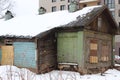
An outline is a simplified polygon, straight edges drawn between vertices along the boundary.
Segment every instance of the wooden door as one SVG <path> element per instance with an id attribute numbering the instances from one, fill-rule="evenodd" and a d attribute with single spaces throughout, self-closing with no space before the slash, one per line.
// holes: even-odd
<path id="1" fill-rule="evenodd" d="M 3 46 L 1 47 L 2 51 L 2 56 L 1 65 L 13 65 L 13 60 L 14 59 L 13 55 L 14 57 L 13 46 Z"/>
<path id="2" fill-rule="evenodd" d="M 21 67 L 32 68 L 32 69 L 36 69 L 36 59 L 37 61 L 36 54 L 36 46 L 34 42 L 15 42 L 13 43 L 14 49 L 14 65 Z"/>

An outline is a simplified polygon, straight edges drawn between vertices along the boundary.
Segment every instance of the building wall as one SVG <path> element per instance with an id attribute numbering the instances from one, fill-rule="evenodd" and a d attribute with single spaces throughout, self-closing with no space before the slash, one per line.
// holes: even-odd
<path id="1" fill-rule="evenodd" d="M 93 0 L 89 1 L 85 0 L 83 1 L 84 2 L 80 1 L 80 8 L 83 8 L 85 6 L 83 5 L 89 6 L 93 6 L 98 5 L 98 0 L 95 0 L 91 1 Z"/>
<path id="2" fill-rule="evenodd" d="M 52 12 L 52 7 L 56 6 L 56 11 L 60 11 L 60 7 L 61 5 L 65 5 L 65 9 L 63 10 L 68 10 L 69 7 L 68 7 L 70 3 L 70 1 L 73 1 L 71 0 L 56 0 L 56 2 L 52 2 L 52 0 L 39 0 L 39 7 L 44 7 L 46 10 L 46 12 Z M 79 2 L 79 0 L 74 0 L 77 1 Z M 79 6 L 78 7 L 79 9 Z"/>
<path id="3" fill-rule="evenodd" d="M 68 7 L 70 3 L 71 0 L 68 2 L 68 0 L 62 0 L 64 1 L 58 0 L 55 1 L 57 2 L 52 2 L 52 0 L 39 0 L 39 7 L 44 7 L 46 10 L 46 12 L 52 12 L 52 7 L 55 6 L 56 6 L 56 11 L 60 11 L 60 7 L 61 5 L 65 5 L 65 10 L 68 10 L 69 7 Z M 84 4 L 87 4 L 87 6 L 91 6 L 98 5 L 99 0 L 74 0 L 80 3 L 80 7 L 79 5 L 78 9 L 79 7 L 82 8 Z"/>
<path id="4" fill-rule="evenodd" d="M 66 6 L 65 10 L 69 9 L 68 8 L 68 0 L 63 1 L 57 0 L 55 1 L 57 2 L 52 2 L 52 0 L 39 0 L 39 7 L 44 7 L 45 8 L 47 12 L 52 12 L 52 7 L 55 6 L 56 6 L 57 11 L 61 10 L 60 9 L 60 5 L 65 5 Z"/>
<path id="5" fill-rule="evenodd" d="M 117 14 L 118 14 L 117 10 L 118 6 L 117 7 L 118 1 L 119 0 L 100 0 L 101 4 L 104 5 L 108 6 L 109 9 L 111 13 L 117 22 L 117 16 L 118 18 Z"/>
<path id="6" fill-rule="evenodd" d="M 112 35 L 107 34 L 103 33 L 101 33 L 93 31 L 85 30 L 84 32 L 85 38 L 84 42 L 85 46 L 84 45 L 85 49 L 84 47 L 85 51 L 84 49 L 85 53 L 84 51 L 85 57 L 85 67 L 90 68 L 96 68 L 107 67 L 111 66 L 112 62 L 111 63 L 112 59 L 112 53 L 113 55 L 112 48 Z M 90 58 L 90 52 L 91 54 L 90 49 L 90 44 L 91 46 L 90 40 L 93 40 L 91 39 L 96 40 L 97 40 L 97 47 L 96 45 L 97 49 L 97 54 L 98 60 L 97 58 L 95 63 L 93 63 L 95 62 L 91 63 Z M 108 60 L 104 60 L 106 61 L 102 60 L 102 49 L 103 45 L 105 45 L 109 47 L 108 49 L 110 49 L 104 52 L 107 53 L 108 53 Z M 93 47 L 95 47 L 94 45 Z M 95 58 L 94 59 L 95 61 Z"/>
<path id="7" fill-rule="evenodd" d="M 106 67 L 106 68 L 112 66 L 112 37 L 111 35 L 97 32 L 88 30 L 84 30 L 84 33 L 83 31 L 75 32 L 68 32 L 58 33 L 57 42 L 57 54 L 58 58 L 57 59 L 58 63 L 77 63 L 78 65 L 78 71 L 81 71 L 81 68 L 83 73 L 86 73 L 86 71 L 90 72 L 89 69 L 96 68 L 101 69 L 103 66 L 103 68 Z M 92 61 L 96 63 L 91 63 L 90 60 L 91 62 L 90 55 L 90 44 L 91 46 L 90 40 L 93 39 L 97 40 L 97 46 L 98 44 L 97 49 L 98 47 L 97 52 L 97 57 L 99 58 L 92 58 Z M 102 47 L 103 47 L 102 43 L 105 43 L 106 44 L 108 48 L 104 50 L 106 50 L 107 51 L 103 51 L 107 54 L 108 52 L 108 56 L 102 56 Z M 99 61 L 96 61 L 97 60 Z"/>
<path id="8" fill-rule="evenodd" d="M 120 42 L 116 42 L 115 45 L 115 55 L 116 55 L 120 56 Z"/>
<path id="9" fill-rule="evenodd" d="M 56 41 L 56 39 L 54 30 L 52 31 L 51 29 L 51 31 L 47 33 L 48 32 L 43 33 L 44 36 L 42 38 L 38 37 L 36 41 L 37 43 L 37 61 L 38 59 L 37 63 L 38 71 L 36 72 L 40 73 L 43 73 L 48 72 L 52 70 L 55 70 L 57 66 L 57 49 L 56 44 L 57 46 Z"/>
<path id="10" fill-rule="evenodd" d="M 117 2 L 120 0 L 116 0 L 115 3 L 115 19 L 119 27 L 120 27 L 120 4 Z"/>

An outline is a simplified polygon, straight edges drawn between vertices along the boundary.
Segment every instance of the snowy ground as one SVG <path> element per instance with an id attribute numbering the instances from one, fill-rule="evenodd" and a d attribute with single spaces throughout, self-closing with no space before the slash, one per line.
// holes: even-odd
<path id="1" fill-rule="evenodd" d="M 120 76 L 120 71 L 119 71 L 115 69 L 110 69 L 105 72 L 101 77 L 101 74 L 100 73 L 96 74 L 86 75 L 80 75 L 80 74 L 76 72 L 64 71 L 57 71 L 55 70 L 45 74 L 39 74 L 39 75 L 32 72 L 27 69 L 23 68 L 21 69 L 14 66 L 10 66 L 6 65 L 8 66 L 0 66 L 0 80 L 120 80 L 119 74 Z"/>
<path id="2" fill-rule="evenodd" d="M 80 75 L 80 74 L 76 72 L 64 71 L 55 71 L 55 70 L 45 74 L 39 74 L 39 75 L 32 72 L 28 70 L 23 68 L 21 69 L 14 66 L 0 66 L 0 80 L 120 80 L 119 74 L 120 76 L 120 71 L 119 71 L 115 69 L 110 69 L 104 73 L 104 76 L 101 76 L 100 72 L 99 74 L 85 75 Z M 20 19 L 21 21 L 21 17 L 24 17 L 31 15 L 33 16 L 34 14 L 34 16 L 38 14 L 38 0 L 13 0 L 15 1 L 15 5 L 12 11 L 16 18 L 20 18 L 17 22 L 13 22 L 15 21 L 16 21 L 18 20 L 14 19 L 10 21 L 6 22 L 3 20 L 5 19 L 0 19 L 1 26 L 4 23 L 6 24 L 9 25 L 4 31 L 2 28 L 1 30 L 3 30 L 3 33 L 7 29 L 9 30 L 11 29 L 8 29 L 8 28 L 10 25 L 9 24 L 12 24 L 11 21 L 16 24 L 13 25 L 18 28 L 18 27 L 24 27 L 26 22 L 25 23 L 23 18 L 22 19 L 24 23 L 23 26 L 20 24 L 22 23 L 18 23 L 19 21 Z M 30 20 L 31 16 L 28 21 L 30 24 L 31 22 L 37 25 L 33 25 L 35 26 L 39 25 L 35 23 L 31 21 L 30 22 L 31 18 Z M 40 24 L 40 20 L 35 18 L 37 20 L 36 23 L 38 20 Z M 27 26 L 30 28 L 30 26 L 26 25 Z M 50 20 L 49 21 L 50 23 Z M 7 23 L 10 23 L 8 24 Z"/>
<path id="3" fill-rule="evenodd" d="M 101 6 L 90 6 L 92 7 L 87 7 L 78 11 L 77 11 L 73 13 L 71 13 L 68 11 L 67 10 L 54 12 L 52 13 L 48 13 L 41 15 L 29 15 L 23 16 L 21 13 L 21 16 L 18 16 L 6 21 L 0 21 L 0 25 L 2 26 L 0 31 L 0 35 L 6 35 L 10 34 L 8 35 L 27 36 L 36 36 L 38 34 L 54 28 L 56 27 L 60 27 L 61 26 L 69 23 L 78 19 L 76 18 L 79 16 L 83 17 L 84 16 L 88 13 L 92 11 L 94 8 L 99 7 L 103 7 Z"/>

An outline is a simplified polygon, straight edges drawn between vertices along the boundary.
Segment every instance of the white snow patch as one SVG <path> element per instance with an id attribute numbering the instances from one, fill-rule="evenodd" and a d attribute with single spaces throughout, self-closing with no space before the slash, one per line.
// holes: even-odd
<path id="1" fill-rule="evenodd" d="M 120 60 L 120 56 L 116 55 L 115 54 L 115 59 L 118 60 Z"/>
<path id="2" fill-rule="evenodd" d="M 14 66 L 4 65 L 5 66 L 0 66 L 0 79 L 3 80 L 118 80 L 120 79 L 119 74 L 120 76 L 120 71 L 119 71 L 115 69 L 111 69 L 107 70 L 104 74 L 103 72 L 103 77 L 99 72 L 98 74 L 94 74 L 88 75 L 89 74 L 83 75 L 81 75 L 81 74 L 77 72 L 67 71 L 60 71 L 54 70 L 48 73 L 44 74 L 36 74 L 32 72 L 27 69 L 23 68 L 21 69 Z"/>
<path id="3" fill-rule="evenodd" d="M 120 66 L 120 64 L 115 64 L 115 66 Z"/>

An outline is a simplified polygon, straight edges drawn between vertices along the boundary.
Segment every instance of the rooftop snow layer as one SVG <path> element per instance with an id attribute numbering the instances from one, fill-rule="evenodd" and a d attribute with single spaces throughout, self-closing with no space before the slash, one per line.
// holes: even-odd
<path id="1" fill-rule="evenodd" d="M 40 33 L 56 27 L 59 26 L 67 24 L 73 21 L 75 21 L 78 16 L 82 16 L 89 12 L 91 12 L 94 8 L 98 7 L 102 7 L 100 6 L 92 6 L 90 7 L 86 7 L 81 10 L 71 13 L 66 10 L 65 11 L 61 11 L 50 13 L 48 13 L 41 15 L 22 16 L 16 17 L 12 19 L 5 21 L 1 21 L 0 24 L 1 24 L 0 35 L 15 35 L 19 36 L 21 35 L 26 36 L 31 35 L 29 36 L 34 36 Z"/>

